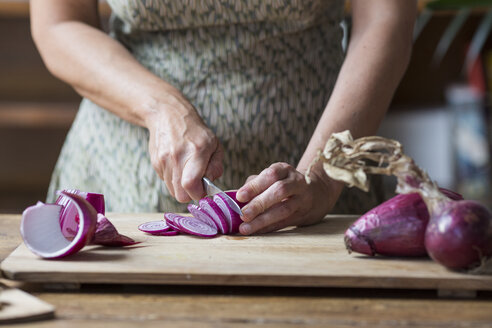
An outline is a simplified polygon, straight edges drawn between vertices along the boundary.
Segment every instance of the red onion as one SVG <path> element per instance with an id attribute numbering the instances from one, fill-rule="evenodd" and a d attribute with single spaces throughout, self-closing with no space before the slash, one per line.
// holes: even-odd
<path id="1" fill-rule="evenodd" d="M 180 230 L 174 221 L 175 218 L 180 216 L 179 214 L 173 213 L 164 213 L 165 221 L 171 228 L 171 229 L 178 230 Z"/>
<path id="2" fill-rule="evenodd" d="M 139 225 L 138 228 L 139 230 L 147 233 L 156 234 L 170 230 L 172 228 L 164 221 L 151 221 Z"/>
<path id="3" fill-rule="evenodd" d="M 227 234 L 229 230 L 228 223 L 225 217 L 225 215 L 216 203 L 211 199 L 206 197 L 199 201 L 199 207 L 209 215 L 213 219 L 217 226 L 220 233 Z"/>
<path id="4" fill-rule="evenodd" d="M 231 234 L 235 234 L 239 232 L 239 225 L 243 222 L 237 212 L 233 210 L 232 206 L 230 205 L 231 199 L 228 198 L 219 193 L 213 196 L 213 201 L 216 203 L 223 213 L 229 227 L 227 233 Z"/>
<path id="5" fill-rule="evenodd" d="M 187 208 L 190 213 L 197 219 L 217 229 L 218 229 L 218 226 L 209 214 L 203 210 L 198 206 L 194 204 L 189 204 Z"/>
<path id="6" fill-rule="evenodd" d="M 166 231 L 159 233 L 154 234 L 152 235 L 161 236 L 174 236 L 179 234 L 179 231 L 175 230 L 168 230 L 170 231 Z"/>
<path id="7" fill-rule="evenodd" d="M 243 208 L 247 203 L 240 202 L 238 201 L 236 196 L 237 192 L 237 190 L 231 190 L 229 191 L 225 191 L 226 194 L 230 197 L 237 203 L 240 208 Z"/>
<path id="8" fill-rule="evenodd" d="M 323 168 L 327 175 L 336 180 L 345 182 L 348 186 L 355 186 L 367 192 L 369 184 L 366 174 L 383 174 L 396 176 L 398 183 L 396 193 L 404 194 L 419 193 L 426 205 L 430 218 L 425 236 L 425 247 L 429 255 L 437 262 L 451 269 L 470 269 L 482 265 L 492 253 L 492 215 L 487 208 L 477 202 L 464 200 L 453 201 L 439 190 L 436 183 L 408 156 L 404 154 L 400 142 L 376 136 L 366 137 L 353 140 L 349 131 L 332 134 L 323 151 L 319 153 L 306 172 L 306 181 L 310 182 L 309 175 L 311 169 L 319 159 L 323 162 Z M 358 245 L 367 252 L 373 252 L 374 247 L 370 246 Z M 391 248 L 393 244 L 388 244 L 386 248 Z M 397 208 L 393 212 L 398 215 Z M 394 247 L 401 247 L 396 243 Z"/>
<path id="9" fill-rule="evenodd" d="M 91 241 L 96 229 L 97 219 L 97 212 L 90 203 L 80 196 L 63 192 L 61 194 L 67 197 L 73 204 L 77 210 L 78 217 L 80 218 L 77 231 L 72 240 L 68 240 L 64 235 L 61 229 L 59 221 L 62 209 L 62 205 L 52 204 L 44 204 L 40 202 L 33 206 L 27 208 L 23 213 L 21 224 L 21 234 L 25 244 L 32 252 L 41 257 L 46 258 L 60 258 L 77 252 Z"/>
<path id="10" fill-rule="evenodd" d="M 472 269 L 480 265 L 485 261 L 487 257 L 492 255 L 492 218 L 491 214 L 484 206 L 477 202 L 468 200 L 453 202 L 446 202 L 440 203 L 433 213 L 425 235 L 425 246 L 432 259 L 445 266 L 452 269 Z"/>
<path id="11" fill-rule="evenodd" d="M 218 232 L 225 234 L 237 233 L 239 230 L 239 226 L 242 222 L 238 214 L 232 209 L 229 198 L 217 194 L 212 199 L 205 197 L 199 201 L 200 207 L 190 203 L 187 208 L 192 215 L 191 217 L 186 216 L 186 220 L 184 220 L 182 215 L 174 213 L 164 213 L 166 224 L 174 230 L 159 233 L 155 235 L 175 235 L 174 231 L 178 231 L 206 237 L 215 236 Z M 236 195 L 236 191 L 227 191 L 226 194 L 234 200 L 242 208 L 246 203 L 237 202 Z M 204 232 L 202 223 L 211 227 L 213 232 Z M 194 221 L 198 221 L 195 228 L 188 226 L 182 227 L 185 221 L 187 225 Z"/>
<path id="12" fill-rule="evenodd" d="M 77 233 L 79 219 L 75 205 L 69 200 L 71 199 L 60 193 L 58 197 L 54 203 L 62 206 L 62 210 L 60 216 L 60 223 L 62 232 L 66 238 L 70 239 L 74 237 Z M 62 190 L 66 193 L 78 195 L 85 199 L 93 206 L 97 213 L 105 214 L 105 206 L 104 195 L 96 193 L 85 192 L 75 189 L 68 189 L 66 190 Z"/>
<path id="13" fill-rule="evenodd" d="M 379 254 L 389 256 L 425 256 L 427 253 L 424 242 L 425 238 L 425 232 L 429 219 L 429 213 L 424 202 L 418 193 L 397 195 L 369 211 L 361 217 L 349 227 L 345 234 L 345 244 L 349 252 L 355 252 L 373 256 Z M 462 199 L 461 195 L 445 189 L 440 190 L 454 200 Z"/>
<path id="14" fill-rule="evenodd" d="M 128 237 L 123 235 L 119 234 L 117 230 L 111 222 L 102 214 L 98 212 L 97 217 L 97 224 L 95 233 L 93 238 L 90 244 L 104 245 L 102 246 L 118 247 L 129 246 L 134 245 L 139 243 Z"/>
<path id="15" fill-rule="evenodd" d="M 202 237 L 214 237 L 218 232 L 216 228 L 192 217 L 181 216 L 176 218 L 175 216 L 174 221 L 179 229 L 179 230 L 184 232 Z"/>

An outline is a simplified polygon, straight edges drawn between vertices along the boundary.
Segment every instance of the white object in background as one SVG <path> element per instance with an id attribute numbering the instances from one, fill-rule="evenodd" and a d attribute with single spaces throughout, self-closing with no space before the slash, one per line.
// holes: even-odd
<path id="1" fill-rule="evenodd" d="M 447 108 L 438 108 L 412 109 L 404 111 L 389 112 L 383 121 L 378 133 L 378 135 L 400 141 L 404 148 L 404 152 L 415 160 L 417 164 L 427 172 L 433 180 L 437 182 L 439 186 L 446 188 L 453 188 L 456 182 L 454 176 L 454 160 L 452 139 L 453 123 L 451 111 Z"/>

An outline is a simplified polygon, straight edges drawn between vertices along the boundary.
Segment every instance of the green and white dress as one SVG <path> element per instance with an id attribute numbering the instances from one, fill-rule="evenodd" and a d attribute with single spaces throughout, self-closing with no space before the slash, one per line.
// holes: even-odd
<path id="1" fill-rule="evenodd" d="M 241 186 L 249 175 L 257 174 L 272 163 L 282 161 L 296 166 L 327 103 L 343 59 L 341 23 L 344 1 L 333 0 L 107 0 L 113 11 L 110 27 L 111 35 L 125 46 L 142 65 L 180 90 L 195 107 L 208 126 L 215 132 L 225 149 L 224 176 L 217 183 L 226 189 L 235 189 Z M 47 201 L 53 201 L 56 189 L 73 188 L 105 194 L 108 211 L 129 212 L 184 211 L 185 205 L 177 203 L 168 193 L 164 183 L 153 170 L 148 153 L 148 131 L 123 120 L 84 98 L 64 145 L 52 177 Z M 342 196 L 334 212 L 361 212 L 374 204 L 374 196 L 352 191 Z"/>

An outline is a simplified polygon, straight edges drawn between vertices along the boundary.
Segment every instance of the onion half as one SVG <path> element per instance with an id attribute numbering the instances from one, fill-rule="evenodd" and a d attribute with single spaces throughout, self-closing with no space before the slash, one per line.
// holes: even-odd
<path id="1" fill-rule="evenodd" d="M 231 199 L 225 197 L 219 193 L 213 196 L 213 200 L 222 211 L 225 217 L 228 222 L 229 229 L 227 233 L 231 234 L 235 234 L 239 232 L 239 225 L 243 222 L 240 218 L 239 214 L 233 210 L 232 205 L 230 205 Z"/>
<path id="2" fill-rule="evenodd" d="M 203 210 L 198 206 L 194 204 L 189 204 L 187 208 L 190 213 L 197 219 L 217 229 L 219 229 L 216 223 L 208 213 Z"/>
<path id="3" fill-rule="evenodd" d="M 97 213 L 104 215 L 105 213 L 105 204 L 104 195 L 96 193 L 86 192 L 75 189 L 66 189 L 61 192 L 54 203 L 62 206 L 59 220 L 63 235 L 69 239 L 73 238 L 77 234 L 79 219 L 77 208 L 73 203 L 70 198 L 62 193 L 78 195 L 83 198 L 93 206 Z"/>
<path id="4" fill-rule="evenodd" d="M 97 213 L 93 206 L 81 196 L 61 191 L 60 194 L 68 198 L 71 203 L 75 206 L 79 219 L 78 228 L 72 240 L 68 240 L 63 233 L 60 224 L 60 217 L 63 207 L 57 204 L 44 204 L 40 202 L 33 206 L 29 207 L 23 212 L 22 217 L 20 231 L 25 244 L 34 254 L 44 258 L 61 258 L 77 252 L 85 246 L 90 243 L 95 233 L 97 221 Z"/>
<path id="5" fill-rule="evenodd" d="M 225 215 L 216 203 L 210 198 L 207 197 L 199 200 L 199 207 L 209 215 L 213 219 L 217 226 L 220 233 L 227 234 L 229 230 L 228 222 L 227 221 Z"/>

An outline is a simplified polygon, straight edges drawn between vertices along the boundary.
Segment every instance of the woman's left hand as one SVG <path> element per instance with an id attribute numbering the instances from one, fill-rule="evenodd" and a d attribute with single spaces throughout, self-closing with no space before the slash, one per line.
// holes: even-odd
<path id="1" fill-rule="evenodd" d="M 342 189 L 342 185 L 330 179 L 324 174 L 317 174 L 315 169 L 311 174 L 312 182 L 308 185 L 303 174 L 287 163 L 275 163 L 257 175 L 249 178 L 243 187 L 238 190 L 236 197 L 241 202 L 250 202 L 242 208 L 244 222 L 240 227 L 240 233 L 246 235 L 257 233 L 265 233 L 273 231 L 289 226 L 309 225 L 319 221 L 329 212 L 334 205 Z"/>

